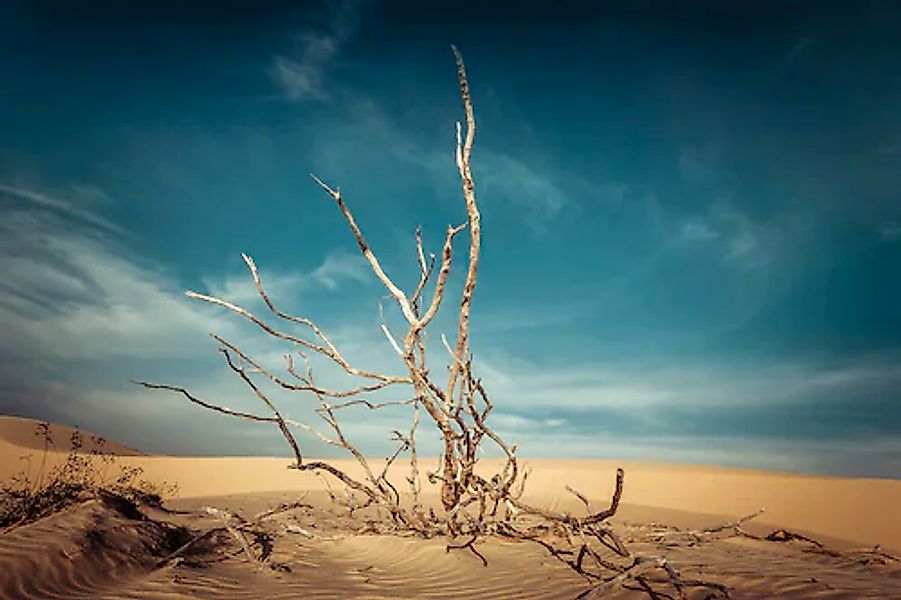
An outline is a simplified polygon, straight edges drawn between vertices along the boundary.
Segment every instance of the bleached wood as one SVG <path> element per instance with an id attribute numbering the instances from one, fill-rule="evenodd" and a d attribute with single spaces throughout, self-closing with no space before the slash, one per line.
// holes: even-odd
<path id="1" fill-rule="evenodd" d="M 312 319 L 288 313 L 278 308 L 266 291 L 258 267 L 250 255 L 242 254 L 258 293 L 268 310 L 292 329 L 286 332 L 229 300 L 191 291 L 187 296 L 224 308 L 253 323 L 268 336 L 293 346 L 285 356 L 286 376 L 262 365 L 233 342 L 213 333 L 229 366 L 272 415 L 264 416 L 234 410 L 198 399 L 181 387 L 139 382 L 146 387 L 177 392 L 198 406 L 237 418 L 276 424 L 296 458 L 291 468 L 321 476 L 331 499 L 353 513 L 366 507 L 376 511 L 380 518 L 363 528 L 368 532 L 449 536 L 447 549 L 470 550 L 487 566 L 487 559 L 474 547 L 478 540 L 495 535 L 538 544 L 592 584 L 583 597 L 599 597 L 635 580 L 651 598 L 660 598 L 647 574 L 655 569 L 682 596 L 690 587 L 704 587 L 726 594 L 723 585 L 682 579 L 665 557 L 633 557 L 608 520 L 616 514 L 623 493 L 624 471 L 618 468 L 609 507 L 596 511 L 586 496 L 573 487 L 565 487 L 584 504 L 587 514 L 579 517 L 530 505 L 522 500 L 530 470 L 520 466 L 516 444 L 510 444 L 490 426 L 494 405 L 480 377 L 471 344 L 471 317 L 480 264 L 481 221 L 471 163 L 477 124 L 467 75 L 461 53 L 452 47 L 465 120 L 456 123 L 454 155 L 466 213 L 465 223 L 447 226 L 439 255 L 427 253 L 421 227 L 415 231 L 415 262 L 418 274 L 415 287 L 408 295 L 395 283 L 368 242 L 339 188 L 333 188 L 313 173 L 311 177 L 335 202 L 371 270 L 403 314 L 403 324 L 389 325 L 379 304 L 379 328 L 406 371 L 402 376 L 361 369 L 351 362 Z M 409 404 L 412 416 L 408 430 L 391 429 L 394 449 L 378 469 L 345 434 L 338 411 L 362 407 L 372 410 Z M 448 365 L 447 384 L 440 385 L 428 366 L 427 334 L 444 303 L 455 258 L 454 244 L 467 233 L 467 257 L 453 344 L 442 333 L 438 350 L 449 358 L 435 362 Z M 436 471 L 426 471 L 428 482 L 439 486 L 443 514 L 423 510 L 416 438 L 422 418 L 437 430 L 441 447 Z M 327 429 L 284 415 L 262 386 L 310 394 L 316 403 L 315 414 L 326 424 Z M 306 461 L 299 442 L 308 437 L 346 451 L 360 467 L 362 477 L 353 477 L 327 460 Z M 329 389 L 317 383 L 309 357 L 322 356 L 350 376 L 366 380 L 343 389 Z M 412 509 L 391 481 L 390 471 L 406 452 L 409 456 L 408 482 Z M 503 457 L 501 467 L 491 474 L 476 468 L 487 440 L 499 448 Z M 371 395 L 401 385 L 412 391 L 408 400 L 375 400 Z M 721 531 L 741 532 L 741 525 L 753 515 L 700 533 L 711 536 Z M 237 533 L 250 560 L 256 560 L 246 543 L 240 526 L 232 527 L 226 514 L 223 522 Z M 303 527 L 289 526 L 286 531 L 312 537 Z M 345 486 L 343 490 L 334 490 L 326 473 Z M 303 369 L 295 364 L 295 354 L 303 361 Z"/>

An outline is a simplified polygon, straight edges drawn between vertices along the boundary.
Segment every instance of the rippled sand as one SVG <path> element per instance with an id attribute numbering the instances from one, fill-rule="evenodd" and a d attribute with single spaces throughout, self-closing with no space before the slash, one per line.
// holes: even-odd
<path id="1" fill-rule="evenodd" d="M 182 491 L 165 506 L 178 512 L 147 509 L 144 517 L 94 499 L 0 536 L 0 598 L 218 598 L 573 598 L 587 587 L 583 580 L 535 544 L 488 540 L 478 545 L 490 564 L 486 567 L 472 554 L 456 551 L 447 553 L 443 541 L 370 535 L 348 535 L 347 516 L 329 503 L 317 478 L 285 469 L 286 460 L 271 458 L 184 458 L 153 456 L 124 456 L 122 462 L 143 466 L 150 478 L 177 482 Z M 760 534 L 781 527 L 809 534 L 839 549 L 881 544 L 892 551 L 901 547 L 901 481 L 840 479 L 664 464 L 626 463 L 626 492 L 614 524 L 626 532 L 631 525 L 653 521 L 692 528 L 714 525 L 765 506 L 768 511 L 747 529 Z M 850 559 L 805 552 L 803 545 L 730 538 L 697 545 L 635 544 L 631 550 L 667 556 L 683 575 L 717 581 L 733 588 L 733 598 L 901 598 L 901 570 L 891 565 L 864 565 Z M 302 495 L 311 506 L 284 516 L 317 536 L 336 539 L 318 539 L 288 534 L 276 537 L 270 561 L 284 566 L 284 570 L 259 569 L 247 562 L 228 535 L 213 535 L 183 557 L 160 566 L 159 561 L 191 536 L 218 524 L 198 509 L 211 505 L 247 516 Z M 530 483 L 530 502 L 560 509 L 579 510 L 578 502 L 561 490 L 568 483 L 602 504 L 611 491 L 614 463 L 603 461 L 538 461 Z M 22 444 L 29 434 L 17 429 L 34 427 L 29 421 L 0 422 L 0 478 L 23 468 L 20 457 L 37 451 Z M 624 590 L 614 597 L 648 597 L 640 592 Z"/>

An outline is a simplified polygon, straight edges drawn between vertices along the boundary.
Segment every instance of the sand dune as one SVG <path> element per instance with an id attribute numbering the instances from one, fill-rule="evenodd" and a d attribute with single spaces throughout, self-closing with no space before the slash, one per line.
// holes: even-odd
<path id="1" fill-rule="evenodd" d="M 164 550 L 175 545 L 181 539 L 175 527 L 139 518 L 96 500 L 92 500 L 39 521 L 7 532 L 0 540 L 0 594 L 4 598 L 30 598 L 34 599 L 96 597 L 109 588 L 127 585 L 130 580 L 142 576 Z"/>
<path id="2" fill-rule="evenodd" d="M 10 445 L 31 450 L 43 450 L 45 438 L 36 431 L 39 422 L 34 420 L 20 417 L 0 415 L 0 441 L 5 442 Z M 105 439 L 89 432 L 80 431 L 84 451 L 89 453 L 93 451 L 102 451 L 121 456 L 138 456 L 144 453 L 117 442 Z M 51 442 L 51 448 L 61 452 L 67 452 L 71 446 L 70 441 L 76 429 L 56 424 L 52 424 L 48 436 Z"/>
<path id="3" fill-rule="evenodd" d="M 277 538 L 269 560 L 291 569 L 276 572 L 252 567 L 225 535 L 198 546 L 179 560 L 159 566 L 159 562 L 186 538 L 173 528 L 178 524 L 200 532 L 217 524 L 197 514 L 151 515 L 157 520 L 135 519 L 101 502 L 91 501 L 39 522 L 16 529 L 0 538 L 0 597 L 12 599 L 78 598 L 167 600 L 177 598 L 227 599 L 360 598 L 573 599 L 587 587 L 579 577 L 534 545 L 493 540 L 478 545 L 490 563 L 486 568 L 470 553 L 446 552 L 443 540 L 402 539 L 385 536 L 353 536 L 335 540 L 312 540 L 287 534 Z M 633 546 L 633 551 L 667 555 L 686 577 L 708 577 L 731 587 L 733 599 L 781 598 L 808 599 L 901 597 L 901 572 L 883 567 L 863 567 L 845 560 L 804 554 L 796 548 L 746 540 L 726 540 L 690 547 Z M 296 495 L 285 493 L 183 500 L 172 504 L 186 511 L 210 503 L 247 514 Z M 310 494 L 314 508 L 291 517 L 319 535 L 330 535 L 338 516 L 326 506 L 324 494 Z M 646 598 L 637 591 L 621 590 L 610 598 Z"/>
<path id="4" fill-rule="evenodd" d="M 142 467 L 150 480 L 178 483 L 180 490 L 166 505 L 187 512 L 175 515 L 152 510 L 145 519 L 94 499 L 32 524 L 17 528 L 0 537 L 0 595 L 4 598 L 399 598 L 573 598 L 586 587 L 583 580 L 534 544 L 489 540 L 478 546 L 491 563 L 486 569 L 472 554 L 446 551 L 443 541 L 368 535 L 329 540 L 277 535 L 271 558 L 291 571 L 256 570 L 246 562 L 228 536 L 211 538 L 180 560 L 156 569 L 157 562 L 194 531 L 203 531 L 216 525 L 197 509 L 209 505 L 248 515 L 303 494 L 314 507 L 289 516 L 320 536 L 339 531 L 342 513 L 328 502 L 319 478 L 286 469 L 287 460 L 279 458 L 188 458 L 137 455 L 125 445 L 108 446 L 123 449 L 122 464 Z M 613 524 L 628 530 L 630 523 L 661 522 L 682 527 L 707 527 L 766 506 L 767 512 L 748 529 L 761 534 L 780 527 L 811 535 L 837 548 L 881 545 L 896 552 L 901 546 L 901 490 L 900 481 L 816 477 L 708 467 L 627 462 L 624 502 Z M 850 559 L 805 553 L 798 545 L 730 538 L 689 547 L 641 543 L 632 548 L 654 555 L 666 554 L 686 576 L 710 578 L 734 588 L 734 598 L 901 598 L 901 570 L 890 565 L 865 567 Z M 562 510 L 580 510 L 579 502 L 562 490 L 568 483 L 602 504 L 610 495 L 615 462 L 534 460 L 528 495 L 531 502 Z M 40 451 L 16 441 L 28 440 L 34 422 L 4 419 L 0 428 L 0 480 L 23 468 L 22 456 L 35 456 Z M 63 452 L 52 452 L 47 464 L 63 461 Z M 647 597 L 637 592 L 623 591 L 618 597 Z"/>

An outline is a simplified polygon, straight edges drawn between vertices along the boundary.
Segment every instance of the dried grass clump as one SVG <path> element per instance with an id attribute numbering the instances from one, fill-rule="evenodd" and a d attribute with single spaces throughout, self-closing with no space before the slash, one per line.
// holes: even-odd
<path id="1" fill-rule="evenodd" d="M 143 468 L 119 464 L 117 456 L 106 450 L 106 441 L 98 436 L 91 436 L 91 451 L 85 452 L 85 437 L 77 428 L 71 433 L 65 462 L 47 469 L 49 452 L 56 450 L 51 423 L 43 422 L 36 426 L 35 435 L 41 438 L 43 448 L 39 465 L 33 474 L 29 458 L 25 469 L 0 485 L 0 527 L 5 531 L 42 518 L 85 500 L 99 497 L 113 500 L 119 499 L 131 504 L 159 505 L 163 495 L 176 492 L 176 485 L 155 484 L 143 479 Z"/>

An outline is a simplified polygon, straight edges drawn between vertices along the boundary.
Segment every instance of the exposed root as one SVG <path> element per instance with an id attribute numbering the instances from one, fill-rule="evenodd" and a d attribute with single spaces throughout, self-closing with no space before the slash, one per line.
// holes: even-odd
<path id="1" fill-rule="evenodd" d="M 878 545 L 872 548 L 855 549 L 843 551 L 830 547 L 808 536 L 783 529 L 778 529 L 762 537 L 745 534 L 749 538 L 766 541 L 783 543 L 792 542 L 800 542 L 805 545 L 803 552 L 825 555 L 857 562 L 865 566 L 881 565 L 879 566 L 901 564 L 901 558 L 891 554 Z"/>
<path id="2" fill-rule="evenodd" d="M 214 533 L 225 530 L 225 527 L 209 529 L 194 536 L 188 541 L 168 555 L 158 561 L 155 566 L 156 569 L 162 568 L 179 558 L 195 545 L 209 537 Z"/>
<path id="3" fill-rule="evenodd" d="M 584 600 L 599 599 L 623 586 L 630 580 L 636 581 L 639 585 L 641 590 L 647 593 L 651 599 L 661 598 L 666 595 L 652 587 L 646 574 L 656 569 L 662 570 L 666 577 L 666 582 L 672 585 L 676 592 L 676 597 L 680 600 L 687 600 L 687 588 L 705 588 L 713 590 L 723 598 L 730 598 L 729 589 L 722 584 L 692 579 L 683 579 L 665 557 L 641 557 L 635 559 L 631 566 L 623 570 L 619 574 L 591 587 L 578 596 L 576 600 Z"/>
<path id="4" fill-rule="evenodd" d="M 632 534 L 629 541 L 638 541 L 662 543 L 678 543 L 682 542 L 695 543 L 736 536 L 749 537 L 754 537 L 743 530 L 741 526 L 765 512 L 764 508 L 733 521 L 728 522 L 701 530 L 682 529 L 653 523 L 639 527 Z"/>
<path id="5" fill-rule="evenodd" d="M 478 540 L 478 535 L 473 535 L 469 540 L 462 544 L 456 545 L 451 543 L 446 546 L 446 552 L 449 552 L 454 549 L 468 549 L 480 559 L 485 567 L 489 566 L 486 558 L 475 548 L 474 543 Z"/>
<path id="6" fill-rule="evenodd" d="M 256 556 L 251 549 L 249 544 L 243 532 L 238 530 L 232 523 L 234 516 L 229 512 L 211 507 L 204 507 L 204 511 L 208 514 L 216 518 L 222 522 L 224 527 L 239 544 L 250 562 L 258 564 L 262 562 L 262 559 Z"/>

